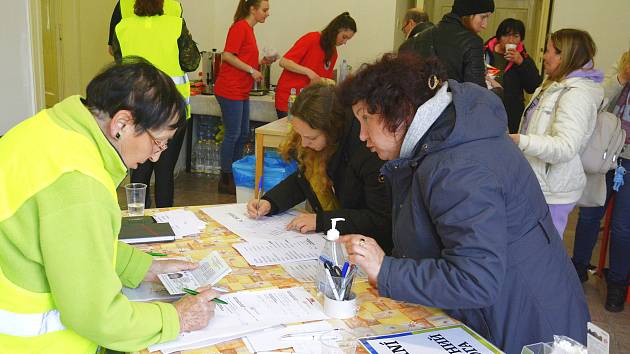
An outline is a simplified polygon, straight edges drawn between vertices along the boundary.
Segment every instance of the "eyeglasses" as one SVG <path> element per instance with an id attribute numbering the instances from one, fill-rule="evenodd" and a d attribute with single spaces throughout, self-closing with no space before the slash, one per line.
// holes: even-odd
<path id="1" fill-rule="evenodd" d="M 165 142 L 161 141 L 156 138 L 147 130 L 145 132 L 147 133 L 157 147 L 159 151 L 157 152 L 161 152 L 167 149 L 167 142 Z"/>

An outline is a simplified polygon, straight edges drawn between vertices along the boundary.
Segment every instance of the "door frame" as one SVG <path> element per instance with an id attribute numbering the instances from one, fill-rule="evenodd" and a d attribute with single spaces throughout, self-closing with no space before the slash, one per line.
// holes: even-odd
<path id="1" fill-rule="evenodd" d="M 31 56 L 33 72 L 33 86 L 34 88 L 35 113 L 45 108 L 45 96 L 44 73 L 42 26 L 41 7 L 40 1 L 36 0 L 28 0 L 31 35 L 31 45 L 32 51 Z"/>

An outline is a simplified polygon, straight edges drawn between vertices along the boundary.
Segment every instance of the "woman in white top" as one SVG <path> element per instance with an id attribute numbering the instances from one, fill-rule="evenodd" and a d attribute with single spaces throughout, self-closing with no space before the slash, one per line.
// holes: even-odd
<path id="1" fill-rule="evenodd" d="M 554 224 L 562 237 L 569 214 L 581 196 L 586 183 L 586 178 L 579 155 L 587 143 L 594 130 L 598 109 L 602 103 L 604 92 L 602 85 L 603 73 L 594 69 L 593 58 L 596 52 L 596 47 L 590 35 L 584 31 L 573 29 L 562 29 L 553 33 L 549 38 L 544 56 L 544 67 L 547 77 L 541 86 L 537 89 L 524 113 L 519 132 L 510 136 L 523 152 L 533 169 L 539 181 L 551 213 Z"/>

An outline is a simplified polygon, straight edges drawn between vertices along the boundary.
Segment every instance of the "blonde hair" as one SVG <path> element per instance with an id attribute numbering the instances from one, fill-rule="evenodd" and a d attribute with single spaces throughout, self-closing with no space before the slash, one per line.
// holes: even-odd
<path id="1" fill-rule="evenodd" d="M 553 82 L 558 82 L 564 80 L 570 73 L 583 67 L 588 63 L 592 61 L 591 69 L 595 67 L 593 60 L 597 50 L 596 45 L 588 32 L 576 29 L 561 29 L 551 34 L 549 38 L 553 47 L 561 57 L 560 63 L 557 69 L 552 74 L 548 74 L 544 87 Z"/>
<path id="2" fill-rule="evenodd" d="M 622 54 L 619 60 L 617 67 L 617 72 L 620 73 L 624 70 L 629 66 L 630 66 L 630 48 L 629 50 Z"/>

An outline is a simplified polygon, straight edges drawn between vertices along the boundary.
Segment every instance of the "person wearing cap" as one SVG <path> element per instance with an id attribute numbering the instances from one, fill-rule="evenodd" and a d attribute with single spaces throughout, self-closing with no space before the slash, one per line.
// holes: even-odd
<path id="1" fill-rule="evenodd" d="M 408 43 L 400 47 L 399 52 L 411 52 L 424 57 L 429 56 L 437 56 L 446 67 L 448 78 L 461 82 L 472 82 L 486 88 L 486 79 L 483 52 L 483 39 L 477 34 L 487 27 L 489 17 L 494 11 L 494 0 L 455 0 L 450 13 L 446 14 L 434 29 L 424 31 Z"/>

